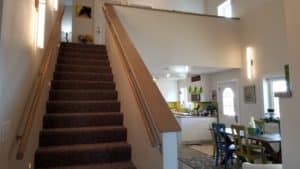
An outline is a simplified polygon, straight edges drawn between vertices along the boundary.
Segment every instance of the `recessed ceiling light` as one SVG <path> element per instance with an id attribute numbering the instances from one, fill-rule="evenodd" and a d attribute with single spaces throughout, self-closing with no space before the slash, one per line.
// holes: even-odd
<path id="1" fill-rule="evenodd" d="M 169 73 L 167 73 L 166 76 L 168 78 L 172 75 Z"/>
<path id="2" fill-rule="evenodd" d="M 175 65 L 177 66 L 170 66 L 169 69 L 174 72 L 179 73 L 188 73 L 190 70 L 189 66 Z"/>

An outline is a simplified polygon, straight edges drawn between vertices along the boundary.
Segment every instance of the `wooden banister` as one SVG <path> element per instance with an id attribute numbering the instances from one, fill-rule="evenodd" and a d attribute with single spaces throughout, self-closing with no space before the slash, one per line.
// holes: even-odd
<path id="1" fill-rule="evenodd" d="M 16 155 L 17 160 L 21 160 L 25 157 L 24 156 L 31 132 L 36 115 L 36 110 L 39 103 L 40 98 L 42 91 L 42 90 L 45 86 L 47 81 L 47 74 L 50 64 L 51 59 L 54 57 L 57 51 L 58 43 L 60 39 L 60 27 L 62 19 L 64 13 L 64 9 L 58 10 L 58 14 L 48 41 L 45 50 L 44 57 L 43 57 L 39 71 L 35 81 L 33 85 L 33 87 L 28 100 L 25 106 L 24 117 L 25 120 L 24 123 L 25 124 L 23 129 L 17 137 L 17 140 L 19 143 L 17 151 L 17 157 Z"/>
<path id="2" fill-rule="evenodd" d="M 136 5 L 132 5 L 119 3 L 106 3 L 108 4 L 116 6 L 119 6 L 131 8 L 142 9 L 146 10 L 155 11 L 171 13 L 178 14 L 191 15 L 207 17 L 219 18 L 221 19 L 236 20 L 240 20 L 240 18 L 234 17 L 230 18 L 221 16 L 206 14 L 191 12 L 182 11 L 176 10 L 163 9 L 157 8 L 153 8 L 145 6 Z"/>
<path id="3" fill-rule="evenodd" d="M 134 46 L 122 24 L 117 15 L 112 4 L 105 4 L 103 8 L 107 24 L 109 29 L 112 33 L 122 56 L 121 60 L 127 72 L 131 86 L 141 112 L 143 117 L 145 126 L 148 132 L 148 135 L 152 145 L 159 147 L 161 144 L 161 134 L 165 132 L 176 132 L 181 130 L 174 116 L 168 107 L 158 88 L 154 82 L 152 76 L 148 70 L 141 57 L 138 52 Z"/>

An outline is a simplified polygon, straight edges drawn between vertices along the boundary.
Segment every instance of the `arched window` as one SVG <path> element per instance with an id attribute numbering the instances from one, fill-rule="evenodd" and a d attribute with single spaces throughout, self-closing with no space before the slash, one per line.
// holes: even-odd
<path id="1" fill-rule="evenodd" d="M 234 91 L 230 88 L 225 88 L 222 94 L 223 104 L 223 111 L 224 115 L 233 116 L 235 116 L 236 112 L 235 114 L 234 101 Z"/>

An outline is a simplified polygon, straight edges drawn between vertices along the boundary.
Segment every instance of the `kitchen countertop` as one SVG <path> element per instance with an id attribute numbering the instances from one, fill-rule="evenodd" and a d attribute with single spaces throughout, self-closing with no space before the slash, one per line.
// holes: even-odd
<path id="1" fill-rule="evenodd" d="M 203 116 L 195 115 L 191 115 L 188 113 L 177 112 L 173 112 L 175 116 L 175 117 L 180 118 L 217 118 L 214 116 Z"/>

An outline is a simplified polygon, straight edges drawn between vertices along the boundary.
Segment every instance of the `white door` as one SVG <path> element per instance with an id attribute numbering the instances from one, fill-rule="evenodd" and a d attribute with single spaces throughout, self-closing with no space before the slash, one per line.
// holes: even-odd
<path id="1" fill-rule="evenodd" d="M 97 44 L 105 44 L 105 28 L 104 30 L 105 24 L 105 20 L 104 16 L 103 9 L 102 9 L 105 2 L 105 0 L 95 0 L 94 3 L 94 22 L 94 43 Z"/>
<path id="2" fill-rule="evenodd" d="M 230 127 L 231 123 L 232 124 L 238 123 L 240 118 L 239 117 L 239 89 L 237 81 L 233 80 L 231 81 L 222 82 L 218 83 L 218 89 L 219 93 L 218 95 L 219 115 L 219 119 L 221 123 L 225 123 L 227 127 Z"/>

